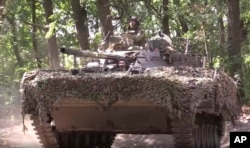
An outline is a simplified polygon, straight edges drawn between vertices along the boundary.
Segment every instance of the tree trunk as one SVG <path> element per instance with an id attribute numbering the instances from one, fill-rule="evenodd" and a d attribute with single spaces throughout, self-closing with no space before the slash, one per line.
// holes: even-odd
<path id="1" fill-rule="evenodd" d="M 41 61 L 38 55 L 40 54 L 38 54 L 37 43 L 36 35 L 37 31 L 37 27 L 36 25 L 32 25 L 32 42 L 34 53 L 35 58 L 37 63 L 37 68 L 42 68 L 41 63 Z M 35 24 L 36 24 L 36 4 L 35 6 L 36 0 L 32 0 L 32 6 L 31 4 L 32 8 L 31 6 L 32 14 L 32 23 Z"/>
<path id="2" fill-rule="evenodd" d="M 181 34 L 188 32 L 189 29 L 187 24 L 183 15 L 178 14 L 178 19 L 182 28 L 182 33 L 179 35 L 183 35 Z M 176 6 L 181 7 L 181 4 L 179 0 L 175 0 L 173 1 Z"/>
<path id="3" fill-rule="evenodd" d="M 223 18 L 224 17 L 220 16 L 218 18 L 219 30 L 219 34 L 220 32 L 219 37 L 219 44 L 220 50 L 223 50 L 224 49 L 225 41 L 225 27 L 223 22 Z M 221 0 L 217 0 L 218 4 L 218 9 L 220 14 L 221 10 L 220 7 L 222 7 L 222 1 Z"/>
<path id="4" fill-rule="evenodd" d="M 162 18 L 163 31 L 165 34 L 170 35 L 169 23 L 169 19 L 168 10 L 169 12 L 168 6 L 169 0 L 163 0 L 163 20 Z"/>
<path id="5" fill-rule="evenodd" d="M 49 59 L 49 64 L 51 69 L 55 69 L 60 68 L 59 53 L 56 40 L 56 36 L 54 34 L 52 35 L 51 36 L 47 38 L 47 44 Z M 43 0 L 43 8 L 44 6 L 46 21 L 48 27 L 51 22 L 52 24 L 52 19 L 50 18 L 53 14 L 53 7 L 52 0 Z"/>
<path id="6" fill-rule="evenodd" d="M 77 32 L 77 36 L 81 49 L 87 50 L 88 48 L 89 50 L 89 42 L 88 40 L 89 36 L 88 23 L 87 16 L 87 12 L 84 6 L 82 8 L 80 5 L 80 0 L 71 0 L 71 4 L 73 12 L 73 17 L 75 21 Z"/>
<path id="7" fill-rule="evenodd" d="M 2 15 L 4 11 L 6 0 L 0 0 L 0 15 Z"/>
<path id="8" fill-rule="evenodd" d="M 225 37 L 225 27 L 223 21 L 223 16 L 221 15 L 220 14 L 218 18 L 219 34 L 219 54 L 222 56 L 226 54 L 224 53 L 226 53 L 224 49 L 225 49 L 225 40 L 226 42 Z M 222 13 L 220 12 L 223 10 L 222 6 L 223 8 L 224 1 L 220 0 L 217 0 L 217 5 L 218 13 Z"/>
<path id="9" fill-rule="evenodd" d="M 241 55 L 241 39 L 240 20 L 240 1 L 238 0 L 228 0 L 228 60 L 230 61 L 229 64 L 229 74 L 232 78 L 233 77 L 236 75 L 240 76 L 239 77 L 237 81 L 241 83 L 238 84 L 239 88 L 239 98 L 244 98 L 245 96 L 244 88 L 243 73 L 243 66 L 242 68 L 243 59 Z"/>
<path id="10" fill-rule="evenodd" d="M 108 43 L 109 39 L 110 36 L 113 35 L 113 30 L 111 14 L 110 9 L 110 5 L 109 0 L 97 0 L 97 2 L 98 12 L 101 24 L 103 35 L 106 39 L 106 43 Z"/>
<path id="11" fill-rule="evenodd" d="M 2 26 L 2 21 L 3 17 L 4 13 L 3 15 L 5 6 L 6 3 L 6 0 L 0 0 L 0 30 Z"/>
<path id="12" fill-rule="evenodd" d="M 242 66 L 241 47 L 240 41 L 241 39 L 240 33 L 241 35 L 240 28 L 240 13 L 239 0 L 228 0 L 228 57 L 230 62 L 231 60 L 229 67 L 229 72 L 230 76 L 234 76 L 236 74 L 241 74 L 242 72 Z"/>
<path id="13" fill-rule="evenodd" d="M 13 17 L 8 19 L 10 24 L 11 24 L 11 31 L 13 36 L 12 37 L 11 43 L 12 45 L 13 51 L 15 55 L 17 62 L 18 66 L 21 67 L 23 66 L 22 59 L 20 55 L 18 46 L 17 42 L 18 42 L 17 38 L 17 34 L 16 23 L 15 16 L 10 16 Z"/>

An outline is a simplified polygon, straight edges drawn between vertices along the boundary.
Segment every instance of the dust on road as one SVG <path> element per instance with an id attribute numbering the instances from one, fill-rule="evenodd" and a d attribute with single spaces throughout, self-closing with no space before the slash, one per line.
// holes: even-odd
<path id="1" fill-rule="evenodd" d="M 31 125 L 31 121 L 26 119 L 25 124 L 29 130 L 24 133 L 23 131 L 23 127 L 22 124 L 14 125 L 12 125 L 12 126 L 0 129 L 0 147 L 3 148 L 41 148 L 41 146 L 34 131 L 32 126 Z M 20 123 L 22 123 L 21 120 Z"/>

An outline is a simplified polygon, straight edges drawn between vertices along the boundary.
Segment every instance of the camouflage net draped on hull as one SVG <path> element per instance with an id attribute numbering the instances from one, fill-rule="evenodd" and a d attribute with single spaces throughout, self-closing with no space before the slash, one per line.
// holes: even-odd
<path id="1" fill-rule="evenodd" d="M 99 73 L 91 74 L 72 75 L 68 72 L 57 70 L 35 70 L 24 74 L 21 84 L 22 102 L 22 114 L 29 114 L 33 112 L 38 112 L 41 120 L 45 121 L 47 113 L 50 112 L 50 106 L 57 102 L 59 100 L 68 97 L 79 99 L 87 99 L 99 101 L 103 100 L 113 102 L 123 99 L 133 99 L 138 98 L 151 100 L 153 103 L 158 104 L 167 109 L 172 117 L 178 117 L 182 113 L 193 113 L 201 101 L 202 100 L 213 101 L 217 94 L 219 108 L 227 107 L 229 114 L 234 114 L 237 101 L 237 88 L 233 80 L 224 73 L 220 72 L 215 73 L 211 70 L 199 68 L 179 67 L 164 67 L 150 70 L 144 74 L 134 75 L 130 75 L 126 73 L 115 73 L 103 74 Z M 186 117 L 186 120 L 193 120 L 189 117 Z"/>

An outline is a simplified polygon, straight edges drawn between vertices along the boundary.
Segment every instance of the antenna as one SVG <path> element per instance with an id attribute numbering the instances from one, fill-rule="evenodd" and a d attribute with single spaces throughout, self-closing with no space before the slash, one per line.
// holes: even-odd
<path id="1" fill-rule="evenodd" d="M 187 40 L 185 48 L 185 54 L 186 56 L 189 52 L 189 40 L 187 36 L 187 39 L 185 40 Z"/>
<path id="2" fill-rule="evenodd" d="M 105 42 L 110 33 L 110 31 L 108 31 L 108 32 L 104 38 L 101 44 L 105 44 Z"/>

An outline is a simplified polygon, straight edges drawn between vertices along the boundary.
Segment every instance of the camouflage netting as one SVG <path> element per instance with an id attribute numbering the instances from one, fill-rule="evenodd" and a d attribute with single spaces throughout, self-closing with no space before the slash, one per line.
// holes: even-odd
<path id="1" fill-rule="evenodd" d="M 45 115 L 50 111 L 50 106 L 58 100 L 62 98 L 69 97 L 78 99 L 107 100 L 114 102 L 121 99 L 128 99 L 141 98 L 150 100 L 154 103 L 161 105 L 166 108 L 174 118 L 183 113 L 192 113 L 202 100 L 213 101 L 216 94 L 219 100 L 219 107 L 228 109 L 229 114 L 234 114 L 237 101 L 237 89 L 235 84 L 232 79 L 222 72 L 218 72 L 215 74 L 212 70 L 197 68 L 196 69 L 184 67 L 174 68 L 176 67 L 165 67 L 150 70 L 144 74 L 136 75 L 130 75 L 126 73 L 117 73 L 101 74 L 99 73 L 91 74 L 72 75 L 68 72 L 63 71 L 37 70 L 32 71 L 24 74 L 21 84 L 22 102 L 22 114 L 29 114 L 33 112 L 38 112 L 42 120 L 46 120 Z M 191 120 L 190 116 L 185 118 Z"/>

